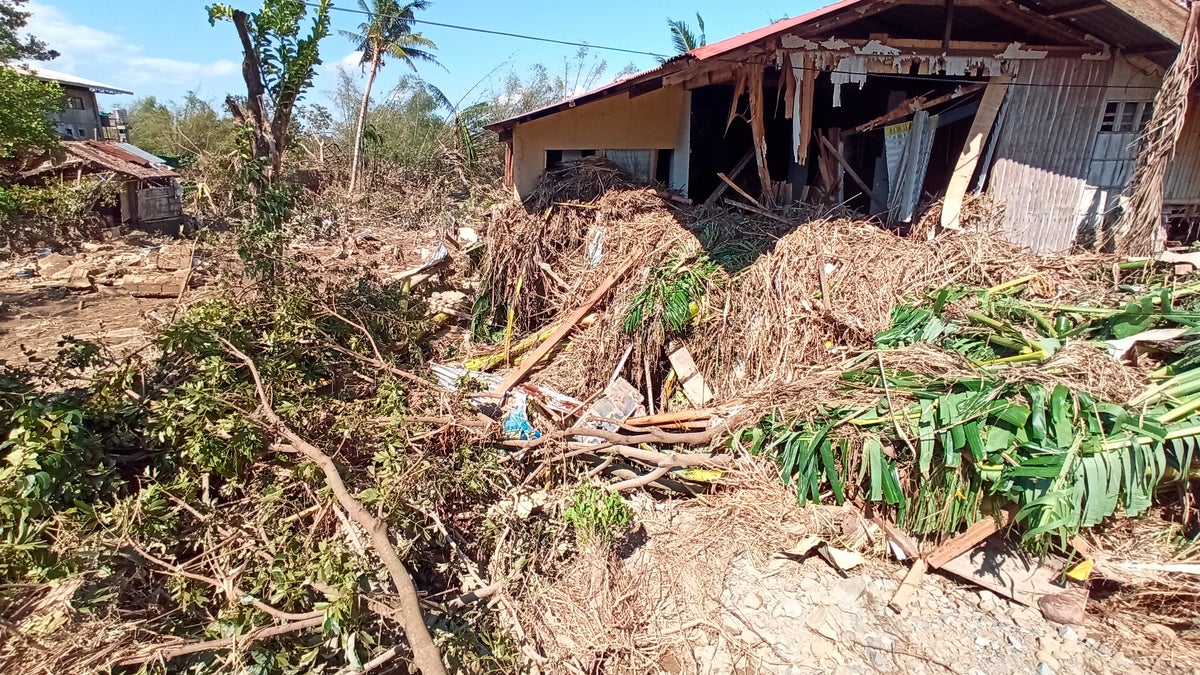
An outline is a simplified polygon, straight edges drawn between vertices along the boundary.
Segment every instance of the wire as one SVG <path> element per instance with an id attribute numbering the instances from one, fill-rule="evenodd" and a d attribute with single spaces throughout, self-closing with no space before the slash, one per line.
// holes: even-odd
<path id="1" fill-rule="evenodd" d="M 471 32 L 555 44 L 646 56 L 664 59 L 672 57 L 670 55 L 638 50 L 551 38 L 447 23 L 415 18 L 406 18 L 407 22 Z M 369 16 L 374 16 L 371 12 L 358 9 L 341 7 L 330 5 L 329 10 Z M 318 8 L 320 4 L 313 2 L 302 3 L 309 7 Z M 389 18 L 400 18 L 399 16 L 385 15 Z"/>
<path id="2" fill-rule="evenodd" d="M 405 18 L 411 23 L 421 24 L 470 32 L 555 44 L 653 57 L 667 60 L 671 55 L 589 43 L 564 40 L 433 21 L 415 18 Z M 1048 84 L 1014 81 L 1009 83 L 1009 87 L 1038 87 L 1060 89 L 1113 89 L 1158 91 L 1160 87 L 1145 85 L 1123 86 L 1111 86 L 1107 84 Z M 929 82 L 932 78 L 941 83 L 976 84 L 981 80 L 961 76 L 909 75 L 897 73 L 868 73 L 872 77 Z M 821 73 L 856 75 L 865 75 L 858 72 L 829 69 L 801 67 L 797 70 L 809 70 Z M 372 12 L 330 5 L 329 10 L 373 17 Z M 715 56 L 705 60 L 724 63 L 745 63 L 740 60 Z M 315 2 L 303 2 L 306 7 L 320 8 L 319 4 Z M 402 18 L 398 15 L 386 15 L 390 18 Z"/>

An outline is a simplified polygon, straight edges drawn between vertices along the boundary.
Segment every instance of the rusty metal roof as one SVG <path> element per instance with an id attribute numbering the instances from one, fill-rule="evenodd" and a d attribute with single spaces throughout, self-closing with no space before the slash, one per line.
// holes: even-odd
<path id="1" fill-rule="evenodd" d="M 179 174 L 170 169 L 165 163 L 159 163 L 126 150 L 118 143 L 91 140 L 87 141 L 64 141 L 60 143 L 61 155 L 50 158 L 35 168 L 20 174 L 25 178 L 67 168 L 88 167 L 94 170 L 108 170 L 136 179 L 178 178 Z"/>

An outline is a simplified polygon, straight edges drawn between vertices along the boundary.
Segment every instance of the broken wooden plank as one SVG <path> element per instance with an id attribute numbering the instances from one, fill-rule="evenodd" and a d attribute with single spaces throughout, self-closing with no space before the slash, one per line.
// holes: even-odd
<path id="1" fill-rule="evenodd" d="M 773 207 L 775 199 L 773 192 L 773 186 L 767 161 L 768 144 L 766 140 L 764 102 L 764 73 L 762 67 L 751 67 L 749 79 L 750 127 L 762 197 L 762 201 Z"/>
<path id="2" fill-rule="evenodd" d="M 708 403 L 714 396 L 713 392 L 708 388 L 702 376 L 699 372 L 692 356 L 686 347 L 681 347 L 669 354 L 669 359 L 687 398 L 693 405 L 702 406 Z"/>
<path id="3" fill-rule="evenodd" d="M 917 96 L 904 100 L 887 113 L 850 129 L 843 131 L 841 135 L 844 140 L 860 133 L 867 132 L 909 116 L 920 110 L 926 110 L 956 98 L 960 98 L 984 89 L 986 85 L 979 84 L 961 87 L 950 93 L 930 99 L 925 98 L 928 94 Z"/>
<path id="4" fill-rule="evenodd" d="M 1062 595 L 1067 589 L 1059 583 L 1061 573 L 1049 567 L 1040 565 L 1038 559 L 1023 553 L 1002 537 L 989 537 L 941 565 L 942 570 L 1005 597 L 1028 606 L 1040 606 L 1039 601 L 1044 598 Z M 927 561 L 933 566 L 934 561 L 927 557 Z"/>
<path id="5" fill-rule="evenodd" d="M 925 560 L 917 559 L 907 573 L 888 604 L 889 608 L 898 613 L 902 613 L 904 609 L 918 589 L 929 568 L 928 564 Z"/>
<path id="6" fill-rule="evenodd" d="M 622 276 L 641 259 L 641 251 L 633 255 L 619 268 L 608 276 L 584 302 L 535 350 L 526 359 L 521 365 L 504 378 L 491 395 L 501 398 L 513 387 L 521 382 L 538 363 L 575 327 L 608 292 Z"/>
<path id="7" fill-rule="evenodd" d="M 809 148 L 813 131 L 814 96 L 817 72 L 806 54 L 802 59 L 802 73 L 799 82 L 799 110 L 801 130 L 801 135 L 797 147 L 797 164 L 802 165 L 807 163 L 809 156 Z"/>
<path id="8" fill-rule="evenodd" d="M 872 191 L 865 182 L 859 175 L 849 164 L 838 150 L 825 136 L 818 134 L 818 137 L 832 157 L 840 164 L 842 168 L 860 188 L 867 197 L 873 201 L 874 197 Z"/>
<path id="9" fill-rule="evenodd" d="M 795 223 L 768 211 L 735 201 L 728 199 L 724 199 L 723 202 L 725 205 L 730 206 L 756 214 L 786 225 L 792 225 Z"/>
<path id="10" fill-rule="evenodd" d="M 999 531 L 1000 525 L 995 518 L 986 517 L 971 526 L 963 533 L 953 538 L 927 553 L 924 557 L 932 568 L 939 569 L 958 556 L 968 551 L 994 534 Z"/>
<path id="11" fill-rule="evenodd" d="M 917 543 L 906 533 L 894 524 L 881 517 L 877 516 L 871 520 L 883 530 L 885 534 L 901 551 L 907 558 L 915 558 L 919 557 L 919 548 Z"/>
<path id="12" fill-rule="evenodd" d="M 625 421 L 627 425 L 634 426 L 649 426 L 694 421 L 706 421 L 718 412 L 715 408 L 686 410 L 631 418 Z"/>
<path id="13" fill-rule="evenodd" d="M 961 216 L 963 201 L 984 150 L 985 142 L 992 130 L 1011 81 L 1011 77 L 993 77 L 989 81 L 969 132 L 968 138 L 948 185 L 943 203 L 940 223 L 943 228 L 954 229 L 962 229 Z"/>
<path id="14" fill-rule="evenodd" d="M 739 160 L 729 172 L 728 176 L 734 179 L 747 167 L 754 156 L 754 151 L 750 150 Z M 725 182 L 718 185 L 704 203 L 704 206 L 710 206 L 718 202 L 728 186 Z"/>
<path id="15" fill-rule="evenodd" d="M 766 207 L 744 190 L 733 182 L 729 177 L 722 173 L 718 173 L 717 175 L 727 186 L 732 188 L 740 195 L 749 201 L 756 207 L 763 210 L 767 210 Z"/>

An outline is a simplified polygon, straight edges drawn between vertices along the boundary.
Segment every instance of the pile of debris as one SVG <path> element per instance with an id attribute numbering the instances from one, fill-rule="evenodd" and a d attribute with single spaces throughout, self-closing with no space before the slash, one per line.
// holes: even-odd
<path id="1" fill-rule="evenodd" d="M 898 558 L 918 561 L 892 604 L 901 611 L 926 568 L 946 569 L 1059 621 L 1078 622 L 1086 602 L 1088 578 L 1112 579 L 1078 532 L 1116 514 L 1143 513 L 1168 493 L 1182 498 L 1182 526 L 1192 526 L 1200 403 L 1194 397 L 1197 312 L 1190 305 L 1200 286 L 1176 275 L 1175 261 L 1123 260 L 1097 253 L 1044 259 L 1020 251 L 988 231 L 953 232 L 930 240 L 902 237 L 842 213 L 787 212 L 783 217 L 692 209 L 663 191 L 626 184 L 612 168 L 593 160 L 577 171 L 552 172 L 527 202 L 493 210 L 480 295 L 474 307 L 474 336 L 497 345 L 474 352 L 461 365 L 436 364 L 443 385 L 473 390 L 475 407 L 502 419 L 508 443 L 524 457 L 570 457 L 586 462 L 617 491 L 640 487 L 690 495 L 714 489 L 741 450 L 774 458 L 801 501 L 855 503 L 881 517 Z M 1047 565 L 1033 564 L 999 533 L 1010 525 Z M 1197 565 L 1175 567 L 1178 588 L 1193 588 Z M 996 566 L 985 575 L 981 555 Z M 933 538 L 922 546 L 909 533 Z"/>

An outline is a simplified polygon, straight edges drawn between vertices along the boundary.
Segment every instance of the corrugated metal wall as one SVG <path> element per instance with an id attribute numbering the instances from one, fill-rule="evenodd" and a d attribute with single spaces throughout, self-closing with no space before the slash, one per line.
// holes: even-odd
<path id="1" fill-rule="evenodd" d="M 1188 116 L 1183 133 L 1176 147 L 1176 153 L 1164 186 L 1164 201 L 1169 204 L 1176 203 L 1200 202 L 1200 96 L 1193 95 L 1189 103 Z"/>
<path id="2" fill-rule="evenodd" d="M 1082 214 L 1081 202 L 1091 157 L 1091 151 L 1112 67 L 1112 61 L 1094 61 L 1075 58 L 1049 58 L 1042 61 L 1026 61 L 1009 93 L 987 192 L 1005 207 L 1005 232 L 1009 239 L 1039 253 L 1053 253 L 1070 249 Z"/>

